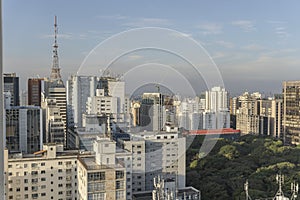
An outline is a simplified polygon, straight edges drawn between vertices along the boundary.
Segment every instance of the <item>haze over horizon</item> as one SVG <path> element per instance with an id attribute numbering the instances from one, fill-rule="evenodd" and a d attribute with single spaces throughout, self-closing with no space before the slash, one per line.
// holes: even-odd
<path id="1" fill-rule="evenodd" d="M 3 32 L 4 72 L 16 72 L 21 78 L 20 83 L 21 89 L 26 89 L 27 77 L 49 77 L 52 63 L 53 23 L 54 14 L 58 16 L 58 37 L 60 65 L 62 74 L 65 80 L 72 74 L 76 73 L 84 59 L 93 48 L 111 36 L 133 28 L 158 27 L 176 30 L 195 40 L 204 47 L 218 67 L 223 78 L 226 89 L 233 94 L 239 94 L 245 91 L 259 91 L 265 94 L 274 93 L 281 93 L 283 80 L 298 80 L 300 72 L 299 41 L 300 30 L 298 9 L 300 2 L 294 1 L 244 1 L 194 1 L 184 2 L 132 1 L 128 2 L 112 1 L 71 1 L 40 1 L 30 0 L 26 1 L 6 0 L 3 3 Z M 140 52 L 133 52 L 123 59 L 122 65 L 130 65 L 133 60 L 144 60 Z"/>

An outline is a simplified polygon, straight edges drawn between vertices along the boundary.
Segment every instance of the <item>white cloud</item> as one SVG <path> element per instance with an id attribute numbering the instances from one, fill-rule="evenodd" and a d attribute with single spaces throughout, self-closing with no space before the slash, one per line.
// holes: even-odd
<path id="1" fill-rule="evenodd" d="M 256 30 L 256 28 L 253 21 L 247 20 L 236 20 L 238 21 L 233 21 L 231 24 L 240 28 L 244 31 L 246 32 L 250 32 Z"/>
<path id="2" fill-rule="evenodd" d="M 195 27 L 199 29 L 200 29 L 201 34 L 206 35 L 213 35 L 222 33 L 222 25 L 215 23 L 210 23 L 206 22 L 206 23 L 199 24 L 199 25 Z"/>
<path id="3" fill-rule="evenodd" d="M 221 40 L 214 42 L 218 45 L 228 48 L 233 48 L 234 46 L 234 44 L 233 43 Z"/>
<path id="4" fill-rule="evenodd" d="M 285 39 L 289 37 L 290 35 L 287 31 L 285 27 L 279 26 L 281 27 L 276 27 L 275 29 L 275 33 L 276 33 L 278 37 Z"/>
<path id="5" fill-rule="evenodd" d="M 242 49 L 252 51 L 256 51 L 265 50 L 266 48 L 265 47 L 258 44 L 252 44 L 242 47 Z"/>
<path id="6" fill-rule="evenodd" d="M 171 25 L 171 23 L 168 19 L 158 18 L 138 18 L 136 19 L 131 19 L 127 22 L 123 23 L 123 26 L 134 27 L 138 27 L 161 26 L 166 26 Z"/>
<path id="7" fill-rule="evenodd" d="M 285 24 L 286 22 L 287 21 L 275 20 L 268 20 L 265 22 L 272 24 Z"/>
<path id="8" fill-rule="evenodd" d="M 107 20 L 124 20 L 129 18 L 128 16 L 120 15 L 121 14 L 118 14 L 114 15 L 100 15 L 95 17 L 97 18 Z"/>

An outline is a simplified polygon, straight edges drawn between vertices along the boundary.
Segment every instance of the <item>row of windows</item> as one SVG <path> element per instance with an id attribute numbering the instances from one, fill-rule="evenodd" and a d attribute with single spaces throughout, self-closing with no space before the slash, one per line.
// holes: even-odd
<path id="1" fill-rule="evenodd" d="M 22 165 L 24 168 L 28 168 L 28 164 L 20 165 L 22 164 L 16 164 L 16 168 L 22 168 Z M 31 163 L 31 167 L 34 168 L 38 167 L 39 165 L 39 163 Z M 71 165 L 72 163 L 72 161 L 67 161 L 66 160 L 65 165 Z M 40 166 L 45 166 L 46 164 L 47 163 L 44 162 L 40 163 Z M 64 162 L 60 161 L 59 160 L 58 165 L 63 165 L 63 163 Z M 13 166 L 14 165 L 10 164 L 9 163 L 8 168 L 12 168 Z M 77 162 L 78 161 L 74 161 L 75 165 Z"/>
<path id="2" fill-rule="evenodd" d="M 29 194 L 25 194 L 25 195 L 21 197 L 21 195 L 16 195 L 16 197 L 14 198 L 14 196 L 13 195 L 9 196 L 9 199 L 22 199 L 25 198 L 23 199 L 28 199 L 30 195 Z M 39 198 L 39 194 L 37 193 L 33 193 L 35 194 L 31 194 L 31 198 L 33 199 L 37 199 Z M 45 197 L 46 195 L 46 193 L 41 193 L 40 195 L 41 197 Z M 63 195 L 63 191 L 59 191 L 58 194 L 59 195 Z M 63 198 L 59 198 L 58 200 L 63 200 Z M 52 199 L 54 199 L 52 195 L 51 198 Z"/>

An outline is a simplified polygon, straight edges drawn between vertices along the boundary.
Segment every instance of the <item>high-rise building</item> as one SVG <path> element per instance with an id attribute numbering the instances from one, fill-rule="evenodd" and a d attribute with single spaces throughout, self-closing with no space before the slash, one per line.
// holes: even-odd
<path id="1" fill-rule="evenodd" d="M 55 29 L 54 39 L 55 39 L 53 47 L 53 61 L 51 70 L 50 79 L 46 81 L 45 82 L 45 98 L 42 99 L 46 102 L 49 101 L 46 99 L 51 99 L 51 101 L 56 103 L 56 106 L 59 110 L 59 114 L 61 117 L 64 127 L 64 138 L 63 142 L 66 147 L 67 145 L 67 111 L 66 94 L 66 90 L 63 82 L 61 77 L 59 63 L 58 54 L 57 33 L 57 19 L 55 15 L 54 29 Z M 47 118 L 46 117 L 46 121 L 53 120 Z M 46 133 L 46 135 L 51 135 L 50 133 Z M 52 137 L 48 137 L 48 139 L 50 138 Z M 45 142 L 49 142 L 51 141 L 47 141 Z"/>
<path id="2" fill-rule="evenodd" d="M 82 127 L 82 115 L 87 113 L 86 110 L 86 105 L 88 97 L 92 97 L 95 96 L 97 83 L 97 77 L 95 76 L 83 76 L 73 75 L 68 79 L 67 84 L 67 104 L 71 106 L 70 109 L 71 109 L 70 113 L 72 116 L 74 120 L 74 126 L 77 127 Z"/>
<path id="3" fill-rule="evenodd" d="M 217 129 L 229 128 L 230 126 L 230 120 L 229 105 L 229 101 L 228 92 L 224 89 L 226 88 L 218 87 L 213 87 L 210 91 L 206 91 L 206 97 L 205 104 L 206 102 L 205 114 L 203 114 L 203 120 L 205 120 L 204 126 L 203 124 L 204 129 L 210 129 L 210 127 L 215 127 Z M 217 124 L 211 124 L 212 121 Z M 205 125 L 208 125 L 209 127 L 205 127 Z M 208 117 L 207 119 L 205 118 Z"/>
<path id="4" fill-rule="evenodd" d="M 125 151 L 121 149 L 117 149 L 116 143 L 108 138 L 98 138 L 94 143 L 95 158 L 85 158 L 79 157 L 78 168 L 78 200 L 103 199 L 117 199 L 122 200 L 131 199 L 131 195 L 130 192 L 127 196 L 126 188 L 131 188 L 131 184 L 128 185 L 128 181 L 131 183 L 131 178 L 130 171 L 127 171 L 127 164 L 130 170 L 131 166 L 131 153 Z"/>
<path id="5" fill-rule="evenodd" d="M 251 95 L 247 92 L 245 92 L 242 96 L 238 97 L 241 105 L 239 109 L 237 109 L 236 114 L 236 129 L 240 130 L 242 135 L 247 134 L 258 134 L 260 133 L 260 129 L 259 125 L 260 119 L 258 114 L 257 111 L 256 97 L 252 95 Z"/>
<path id="6" fill-rule="evenodd" d="M 41 105 L 42 96 L 43 88 L 42 90 L 44 83 L 43 85 L 44 78 L 29 78 L 28 81 L 28 105 L 42 106 Z"/>
<path id="7" fill-rule="evenodd" d="M 279 98 L 279 99 L 276 98 L 272 100 L 272 111 L 271 115 L 272 119 L 272 126 L 271 131 L 272 129 L 272 135 L 277 138 L 283 138 L 283 129 L 282 125 L 283 111 L 283 99 Z"/>
<path id="8" fill-rule="evenodd" d="M 229 108 L 229 103 L 228 92 L 224 89 L 226 88 L 218 87 L 212 87 L 210 91 L 206 91 L 206 101 L 205 99 L 206 105 L 206 110 L 208 110 L 212 112 L 217 112 L 230 109 Z"/>
<path id="9" fill-rule="evenodd" d="M 42 146 L 43 137 L 42 130 L 43 132 L 42 121 L 42 111 L 40 107 L 32 106 L 24 106 L 20 107 L 16 106 L 6 110 L 6 145 L 9 151 L 12 152 L 32 153 L 41 150 Z"/>
<path id="10" fill-rule="evenodd" d="M 167 132 L 163 131 L 157 132 L 149 132 L 146 131 L 134 134 L 131 134 L 131 140 L 123 141 L 121 145 L 128 151 L 132 152 L 133 165 L 132 168 L 132 178 L 134 185 L 132 185 L 132 192 L 135 193 L 141 191 L 149 190 L 153 190 L 153 179 L 157 176 L 161 176 L 170 179 L 176 179 L 177 181 L 178 187 L 185 187 L 185 154 L 186 146 L 185 138 L 179 135 L 177 131 Z"/>
<path id="11" fill-rule="evenodd" d="M 108 75 L 99 78 L 99 83 L 98 81 L 97 89 L 103 90 L 103 96 L 113 97 L 117 99 L 117 104 L 116 108 L 113 108 L 114 110 L 116 109 L 116 113 L 114 117 L 113 121 L 121 126 L 125 126 L 125 127 L 129 126 L 130 119 L 129 115 L 130 111 L 130 104 L 129 99 L 125 97 L 125 82 L 121 80 L 121 79 L 117 77 L 113 77 L 112 75 Z"/>
<path id="12" fill-rule="evenodd" d="M 46 101 L 42 102 L 43 114 L 43 120 L 44 131 L 43 129 L 44 137 L 44 143 L 59 143 L 64 144 L 65 138 L 65 125 L 63 121 L 62 117 L 60 114 L 60 108 L 58 107 L 55 99 L 46 99 Z"/>
<path id="13" fill-rule="evenodd" d="M 117 103 L 117 97 L 109 96 L 105 96 L 104 93 L 104 89 L 97 89 L 96 92 L 96 96 L 90 97 L 88 97 L 87 104 L 86 103 L 87 110 L 87 114 L 105 114 L 109 115 L 111 114 L 116 116 L 118 114 Z"/>
<path id="14" fill-rule="evenodd" d="M 166 116 L 165 107 L 163 103 L 164 101 L 164 96 L 160 93 L 143 93 L 141 103 L 139 111 L 140 111 L 140 118 L 139 116 L 140 121 L 140 125 L 141 129 L 151 131 L 161 131 L 163 128 L 166 121 Z"/>
<path id="15" fill-rule="evenodd" d="M 10 92 L 11 96 L 11 106 L 19 106 L 20 101 L 19 100 L 19 77 L 16 76 L 16 73 L 4 73 L 4 92 Z"/>
<path id="16" fill-rule="evenodd" d="M 282 121 L 284 137 L 285 142 L 295 144 L 297 145 L 300 144 L 300 106 L 299 108 L 300 102 L 300 81 L 286 81 L 284 82 L 283 83 L 283 121 Z"/>

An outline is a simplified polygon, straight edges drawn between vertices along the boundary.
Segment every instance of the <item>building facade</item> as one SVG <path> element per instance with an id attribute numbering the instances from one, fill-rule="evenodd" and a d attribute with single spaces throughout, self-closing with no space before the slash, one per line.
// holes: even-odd
<path id="1" fill-rule="evenodd" d="M 78 180 L 79 184 L 78 193 L 78 200 L 91 200 L 106 199 L 125 200 L 127 199 L 126 192 L 126 187 L 128 187 L 126 183 L 127 179 L 127 173 L 125 163 L 120 161 L 118 158 L 118 153 L 123 159 L 127 160 L 127 159 L 131 161 L 131 153 L 125 154 L 119 154 L 116 148 L 116 143 L 108 138 L 99 138 L 94 142 L 94 150 L 96 153 L 94 158 L 85 158 L 79 157 L 78 168 Z"/>
<path id="2" fill-rule="evenodd" d="M 42 106 L 41 105 L 42 97 L 41 95 L 43 91 L 43 83 L 44 79 L 42 78 L 29 78 L 28 81 L 28 105 Z"/>
<path id="3" fill-rule="evenodd" d="M 82 115 L 87 113 L 86 109 L 87 109 L 86 105 L 88 98 L 88 97 L 92 97 L 95 96 L 97 83 L 98 79 L 94 76 L 83 76 L 73 75 L 68 79 L 67 84 L 67 99 L 68 105 L 71 105 L 71 113 L 73 117 L 74 121 L 74 126 L 77 127 L 82 127 Z"/>
<path id="4" fill-rule="evenodd" d="M 283 84 L 283 130 L 285 142 L 295 144 L 300 144 L 300 106 L 299 108 L 300 102 L 300 81 L 284 81 Z"/>
<path id="5" fill-rule="evenodd" d="M 6 154 L 6 160 L 7 166 L 6 171 L 6 186 L 5 188 L 7 200 L 14 199 L 14 200 L 33 199 L 76 200 L 77 198 L 77 189 L 78 185 L 77 178 L 77 161 L 78 151 L 63 151 L 63 145 L 48 144 L 50 145 L 44 145 L 43 150 L 35 153 L 36 154 L 29 154 L 25 155 L 19 154 L 10 155 Z"/>
<path id="6" fill-rule="evenodd" d="M 6 110 L 6 146 L 10 152 L 14 152 L 31 153 L 41 150 L 42 147 L 43 137 L 42 109 L 40 107 L 32 106 L 14 106 Z"/>
<path id="7" fill-rule="evenodd" d="M 19 77 L 16 76 L 16 73 L 5 73 L 3 74 L 4 78 L 4 88 L 3 88 L 5 93 L 8 92 L 10 93 L 11 97 L 11 101 L 10 106 L 18 106 L 20 105 L 19 94 Z"/>

